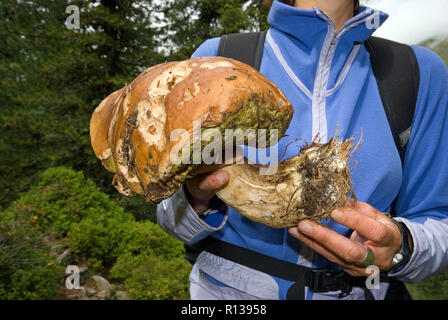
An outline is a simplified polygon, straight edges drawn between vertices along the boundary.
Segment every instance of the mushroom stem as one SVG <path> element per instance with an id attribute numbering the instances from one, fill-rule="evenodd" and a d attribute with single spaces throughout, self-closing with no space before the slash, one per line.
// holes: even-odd
<path id="1" fill-rule="evenodd" d="M 230 177 L 228 184 L 217 192 L 217 196 L 229 206 L 233 208 L 249 219 L 276 228 L 283 228 L 295 226 L 302 220 L 307 219 L 317 221 L 329 217 L 333 210 L 344 205 L 351 193 L 354 196 L 350 183 L 349 159 L 359 145 L 352 145 L 353 137 L 343 142 L 337 138 L 331 138 L 326 144 L 313 143 L 305 145 L 297 155 L 279 163 L 277 173 L 270 175 L 260 175 L 260 169 L 266 169 L 266 166 L 246 163 L 229 166 L 222 169 L 228 172 Z"/>

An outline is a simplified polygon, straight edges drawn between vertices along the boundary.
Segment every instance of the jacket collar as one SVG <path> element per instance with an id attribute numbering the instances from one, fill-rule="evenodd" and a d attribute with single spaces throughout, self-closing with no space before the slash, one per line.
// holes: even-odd
<path id="1" fill-rule="evenodd" d="M 315 8 L 312 10 L 306 10 L 290 6 L 275 0 L 270 10 L 268 17 L 268 22 L 271 26 L 284 32 L 295 38 L 301 42 L 307 47 L 314 47 L 319 43 L 318 39 L 326 36 L 329 31 L 336 32 L 334 24 L 328 16 L 323 13 L 321 9 Z M 375 28 L 375 21 L 377 21 L 377 27 L 381 26 L 388 17 L 388 14 L 366 7 L 361 7 L 359 13 L 347 21 L 338 33 L 341 41 L 346 42 L 351 45 L 363 42 L 369 38 L 377 28 Z"/>

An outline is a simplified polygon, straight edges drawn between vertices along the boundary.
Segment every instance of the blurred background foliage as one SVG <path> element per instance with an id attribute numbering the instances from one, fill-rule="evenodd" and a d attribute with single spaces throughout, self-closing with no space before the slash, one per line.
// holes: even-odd
<path id="1" fill-rule="evenodd" d="M 125 211 L 96 186 L 92 180 L 85 178 L 83 173 L 66 167 L 55 167 L 44 170 L 39 181 L 0 214 L 0 299 L 50 299 L 58 297 L 64 284 L 65 267 L 61 265 L 88 265 L 89 273 L 100 274 L 106 278 L 114 280 L 115 287 L 125 289 L 130 299 L 188 299 L 188 275 L 192 267 L 184 258 L 184 248 L 181 242 L 169 236 L 154 223 L 148 220 L 138 222 L 131 213 Z M 52 253 L 52 249 L 62 245 L 69 247 L 68 255 L 61 261 Z"/>
<path id="2" fill-rule="evenodd" d="M 155 208 L 146 204 L 142 198 L 127 198 L 118 195 L 111 185 L 112 175 L 105 170 L 94 156 L 89 137 L 89 122 L 92 112 L 104 97 L 130 82 L 147 67 L 168 61 L 187 59 L 200 44 L 207 39 L 234 32 L 263 30 L 269 28 L 266 21 L 268 10 L 262 0 L 171 0 L 167 1 L 143 0 L 132 1 L 128 0 L 57 1 L 51 0 L 1 0 L 0 6 L 0 170 L 0 298 L 15 299 L 50 299 L 56 297 L 64 278 L 64 269 L 50 254 L 50 247 L 61 242 L 71 247 L 70 263 L 87 263 L 90 269 L 105 275 L 127 290 L 132 299 L 187 299 L 187 281 L 190 265 L 183 258 L 183 246 L 167 235 L 155 223 Z M 447 272 L 419 284 L 409 286 L 415 299 L 448 299 Z M 63 25 L 67 18 L 66 7 L 72 4 L 80 7 L 80 30 L 70 30 Z M 448 62 L 448 41 L 428 40 L 424 45 L 436 51 Z"/>

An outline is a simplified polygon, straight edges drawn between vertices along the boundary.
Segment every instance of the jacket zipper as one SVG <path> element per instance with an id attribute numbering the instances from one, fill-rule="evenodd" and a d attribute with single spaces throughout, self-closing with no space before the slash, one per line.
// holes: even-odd
<path id="1" fill-rule="evenodd" d="M 335 45 L 337 43 L 338 39 L 339 32 L 337 31 L 335 31 L 333 35 L 333 39 L 332 40 L 331 45 Z"/>
<path id="2" fill-rule="evenodd" d="M 339 36 L 344 29 L 343 27 L 341 30 L 336 30 L 336 27 L 334 22 L 333 19 L 322 11 L 318 10 L 318 14 L 322 15 L 327 22 L 329 24 L 331 28 L 330 32 L 332 32 L 332 36 L 331 34 L 332 39 L 326 53 L 325 54 L 324 65 L 328 64 L 330 58 L 332 58 L 330 54 L 339 41 Z M 326 88 L 322 89 L 321 87 L 321 89 L 326 91 Z"/>
<path id="3" fill-rule="evenodd" d="M 336 30 L 334 22 L 330 17 L 318 9 L 317 12 L 329 25 L 329 29 L 322 50 L 316 75 L 316 81 L 313 92 L 313 123 L 312 138 L 318 135 L 323 143 L 327 141 L 327 132 L 325 112 L 325 103 L 328 80 L 331 71 L 331 61 L 334 55 L 335 49 L 339 39 L 340 31 Z"/>

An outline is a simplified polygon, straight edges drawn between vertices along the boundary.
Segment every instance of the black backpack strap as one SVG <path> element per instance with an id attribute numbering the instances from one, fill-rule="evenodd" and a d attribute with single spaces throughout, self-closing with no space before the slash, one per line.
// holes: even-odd
<path id="1" fill-rule="evenodd" d="M 267 31 L 263 31 L 261 32 L 239 33 L 221 36 L 217 55 L 234 59 L 247 64 L 258 70 L 260 69 L 261 62 L 263 51 L 264 43 Z"/>
<path id="2" fill-rule="evenodd" d="M 381 98 L 390 126 L 396 146 L 403 164 L 405 155 L 406 145 L 410 137 L 412 121 L 417 100 L 420 80 L 420 73 L 417 59 L 414 52 L 410 46 L 381 38 L 371 37 L 365 43 L 367 49 L 370 53 L 372 67 L 378 86 Z"/>
<path id="3" fill-rule="evenodd" d="M 361 287 L 364 291 L 366 300 L 375 300 L 371 291 L 367 289 L 366 284 L 367 277 L 355 277 L 348 274 L 344 270 L 316 269 L 310 268 L 271 257 L 209 236 L 200 242 L 202 249 L 212 254 L 258 271 L 283 279 L 294 282 L 294 284 L 287 290 L 286 300 L 305 300 L 305 286 L 315 293 L 321 293 L 333 291 L 340 291 L 338 297 L 342 298 L 351 293 L 353 287 Z M 385 300 L 411 300 L 412 298 L 403 283 L 397 280 L 388 277 L 380 272 L 380 282 L 389 282 L 389 289 L 386 294 Z"/>
<path id="4" fill-rule="evenodd" d="M 233 262 L 267 274 L 272 276 L 290 281 L 295 283 L 287 291 L 286 300 L 305 300 L 305 287 L 308 287 L 312 292 L 317 293 L 336 291 L 341 291 L 339 295 L 340 298 L 347 296 L 352 290 L 353 287 L 366 288 L 366 277 L 353 277 L 342 270 L 318 269 L 310 268 L 268 256 L 209 236 L 205 239 L 201 241 L 204 250 L 212 254 Z M 380 273 L 380 281 L 388 282 L 389 278 Z M 366 298 L 374 299 L 370 292 L 368 292 Z"/>
<path id="5" fill-rule="evenodd" d="M 365 43 L 366 47 L 370 54 L 372 66 L 385 112 L 387 116 L 396 147 L 400 155 L 401 161 L 403 166 L 407 142 L 411 134 L 413 117 L 417 101 L 420 81 L 420 74 L 418 62 L 414 52 L 410 46 L 381 38 L 371 37 Z M 397 195 L 391 206 L 391 215 L 396 217 L 395 207 L 398 199 Z"/>

